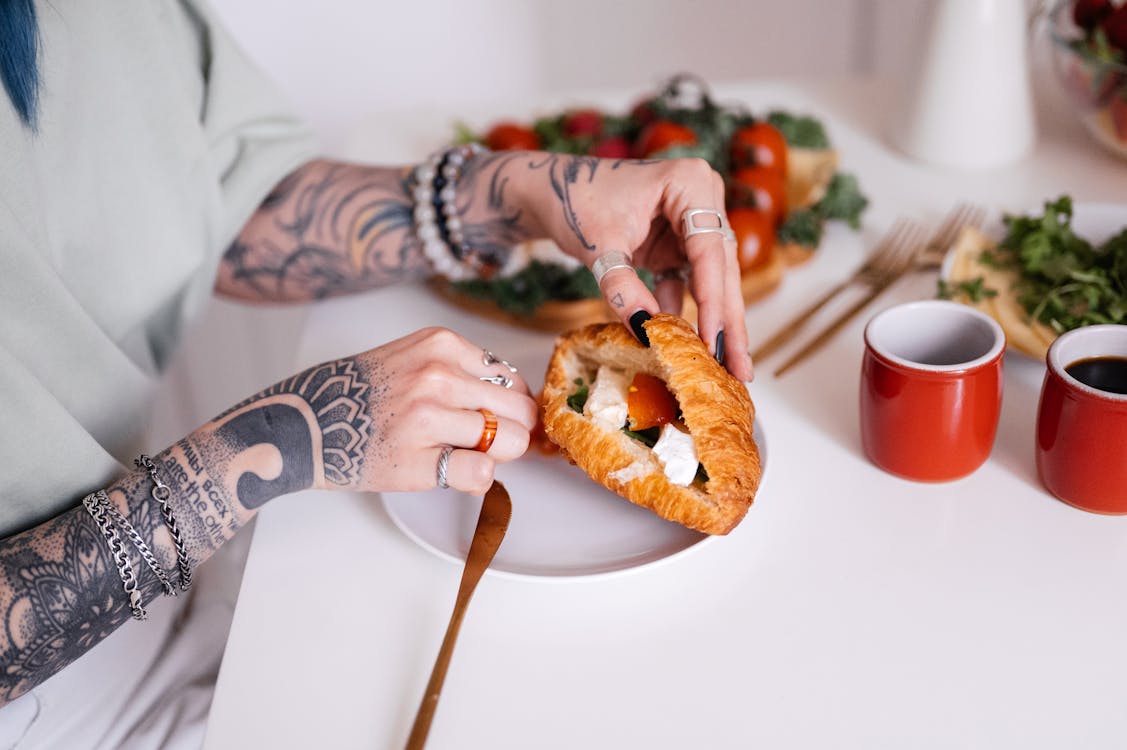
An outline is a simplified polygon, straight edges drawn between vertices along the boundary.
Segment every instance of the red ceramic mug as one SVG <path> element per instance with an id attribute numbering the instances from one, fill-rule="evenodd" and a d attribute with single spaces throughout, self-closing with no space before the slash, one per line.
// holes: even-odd
<path id="1" fill-rule="evenodd" d="M 972 308 L 950 301 L 934 300 L 897 305 L 878 314 L 867 324 L 860 391 L 860 419 L 863 448 L 870 460 L 885 471 L 907 479 L 932 482 L 953 480 L 970 474 L 985 462 L 993 448 L 1002 398 L 1005 337 L 999 325 L 988 316 Z"/>
<path id="2" fill-rule="evenodd" d="M 1064 502 L 1089 511 L 1107 514 L 1127 514 L 1127 352 L 1127 325 L 1096 325 L 1070 331 L 1058 337 L 1049 350 L 1046 358 L 1047 366 L 1037 418 L 1036 461 L 1039 476 L 1047 489 Z"/>

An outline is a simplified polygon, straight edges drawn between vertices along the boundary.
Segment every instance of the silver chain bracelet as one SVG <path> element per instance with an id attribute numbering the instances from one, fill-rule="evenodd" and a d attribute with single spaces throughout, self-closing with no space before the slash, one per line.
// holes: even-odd
<path id="1" fill-rule="evenodd" d="M 168 575 L 164 570 L 148 545 L 137 530 L 119 510 L 111 504 L 107 502 L 103 505 L 104 509 L 132 542 L 144 561 L 160 582 L 165 594 L 169 596 L 176 596 L 176 591 Z"/>
<path id="2" fill-rule="evenodd" d="M 139 620 L 145 620 L 147 616 L 138 587 L 138 582 L 127 552 L 107 511 L 110 500 L 103 489 L 85 496 L 83 504 L 101 531 L 109 546 L 129 601 L 133 618 Z"/>
<path id="3" fill-rule="evenodd" d="M 175 547 L 180 581 L 180 589 L 186 591 L 192 584 L 192 572 L 184 542 L 171 507 L 168 501 L 171 495 L 171 489 L 159 479 L 154 461 L 147 455 L 142 453 L 134 462 L 137 467 L 145 469 L 149 474 L 154 486 L 151 491 L 151 495 L 158 504 L 164 521 Z"/>

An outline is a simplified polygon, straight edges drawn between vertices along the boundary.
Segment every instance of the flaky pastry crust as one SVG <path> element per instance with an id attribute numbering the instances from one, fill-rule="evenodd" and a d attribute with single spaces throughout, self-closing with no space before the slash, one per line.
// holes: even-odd
<path id="1" fill-rule="evenodd" d="M 644 348 L 621 323 L 595 324 L 559 336 L 547 370 L 541 399 L 545 432 L 567 458 L 608 489 L 662 517 L 709 534 L 726 534 L 742 520 L 754 499 L 761 476 L 760 456 L 752 433 L 754 406 L 745 386 L 716 362 L 690 325 L 677 316 L 658 314 L 644 324 L 651 346 Z M 628 372 L 643 372 L 662 379 L 680 404 L 683 420 L 693 440 L 697 456 L 708 476 L 708 481 L 683 487 L 670 483 L 654 451 L 618 430 L 612 432 L 567 406 L 567 398 L 575 389 L 576 377 L 591 383 L 600 363 Z"/>

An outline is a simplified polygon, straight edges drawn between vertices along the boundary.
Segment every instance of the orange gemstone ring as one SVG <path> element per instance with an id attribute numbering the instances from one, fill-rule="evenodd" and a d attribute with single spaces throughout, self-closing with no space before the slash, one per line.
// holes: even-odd
<path id="1" fill-rule="evenodd" d="M 486 409 L 478 409 L 484 418 L 484 423 L 481 435 L 477 444 L 473 449 L 484 453 L 488 452 L 493 443 L 497 433 L 498 423 L 496 415 L 492 412 Z"/>

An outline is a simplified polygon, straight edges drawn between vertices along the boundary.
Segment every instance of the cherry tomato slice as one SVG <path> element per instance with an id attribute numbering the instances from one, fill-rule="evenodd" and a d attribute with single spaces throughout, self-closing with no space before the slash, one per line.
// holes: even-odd
<path id="1" fill-rule="evenodd" d="M 739 262 L 741 273 L 745 274 L 765 266 L 773 256 L 776 239 L 774 225 L 769 215 L 754 208 L 737 208 L 728 212 L 729 222 L 736 236 Z"/>
<path id="2" fill-rule="evenodd" d="M 732 136 L 729 147 L 732 169 L 754 166 L 777 170 L 785 176 L 787 167 L 787 145 L 784 137 L 778 129 L 765 122 L 758 122 L 738 129 Z"/>
<path id="3" fill-rule="evenodd" d="M 643 373 L 637 373 L 628 389 L 627 399 L 628 413 L 628 424 L 632 430 L 641 430 L 676 421 L 680 409 L 676 399 L 669 391 L 662 379 Z"/>

